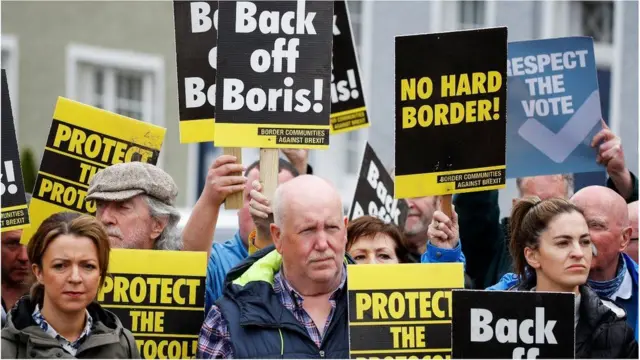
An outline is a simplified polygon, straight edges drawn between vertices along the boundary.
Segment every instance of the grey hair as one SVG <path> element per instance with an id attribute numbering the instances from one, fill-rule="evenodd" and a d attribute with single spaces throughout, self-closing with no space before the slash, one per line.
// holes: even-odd
<path id="1" fill-rule="evenodd" d="M 180 232 L 177 226 L 180 220 L 180 215 L 176 208 L 170 205 L 164 203 L 150 196 L 146 195 L 144 197 L 149 207 L 151 217 L 158 220 L 168 217 L 168 221 L 164 229 L 160 235 L 156 240 L 154 245 L 154 249 L 161 250 L 181 250 L 183 245 Z"/>
<path id="2" fill-rule="evenodd" d="M 572 174 L 561 174 L 555 176 L 561 176 L 565 184 L 566 198 L 567 199 L 571 198 L 574 194 L 575 188 L 574 179 L 574 175 Z M 522 185 L 523 181 L 528 177 L 521 177 L 516 179 L 516 183 L 519 193 L 520 196 L 522 196 Z"/>

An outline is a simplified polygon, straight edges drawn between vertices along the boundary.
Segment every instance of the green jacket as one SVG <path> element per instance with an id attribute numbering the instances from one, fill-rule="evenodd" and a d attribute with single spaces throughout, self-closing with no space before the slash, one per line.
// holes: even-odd
<path id="1" fill-rule="evenodd" d="M 1 355 L 2 359 L 11 358 L 17 359 L 26 358 L 46 358 L 50 359 L 65 358 L 74 358 L 71 354 L 64 350 L 57 340 L 44 332 L 34 321 L 32 317 L 35 305 L 28 296 L 23 296 L 8 315 L 6 327 L 2 329 Z M 94 321 L 91 333 L 79 348 L 75 358 L 98 358 L 107 359 L 122 358 L 141 358 L 132 333 L 123 327 L 116 315 L 104 309 L 98 304 L 93 302 L 87 308 Z"/>

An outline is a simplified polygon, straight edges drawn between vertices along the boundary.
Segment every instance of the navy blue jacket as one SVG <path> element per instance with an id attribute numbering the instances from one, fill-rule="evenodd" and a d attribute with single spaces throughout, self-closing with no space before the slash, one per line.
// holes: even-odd
<path id="1" fill-rule="evenodd" d="M 252 255 L 227 275 L 223 296 L 215 302 L 228 324 L 235 358 L 349 358 L 349 347 L 346 285 L 336 299 L 336 310 L 319 348 L 309 336 L 305 328 L 281 303 L 273 288 L 274 275 L 279 271 L 282 259 L 272 245 Z M 346 261 L 353 264 L 353 261 L 347 256 Z"/>

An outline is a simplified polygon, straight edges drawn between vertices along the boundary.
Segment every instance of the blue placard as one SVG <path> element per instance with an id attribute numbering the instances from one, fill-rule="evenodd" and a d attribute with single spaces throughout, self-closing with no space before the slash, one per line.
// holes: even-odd
<path id="1" fill-rule="evenodd" d="M 595 160 L 598 151 L 590 146 L 592 138 L 601 128 L 600 120 L 602 117 L 592 37 L 571 37 L 508 43 L 507 170 L 507 178 L 556 174 L 590 172 L 602 170 Z"/>

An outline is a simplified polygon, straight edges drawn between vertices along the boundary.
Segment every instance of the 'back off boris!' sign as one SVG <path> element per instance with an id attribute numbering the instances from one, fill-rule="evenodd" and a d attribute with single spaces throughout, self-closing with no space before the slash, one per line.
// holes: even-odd
<path id="1" fill-rule="evenodd" d="M 196 1 L 174 0 L 173 4 L 174 14 L 179 108 L 180 120 L 179 125 L 180 143 L 206 142 L 214 140 L 214 125 L 216 86 L 218 1 Z"/>
<path id="2" fill-rule="evenodd" d="M 175 359 L 194 358 L 196 354 L 198 336 L 204 317 L 204 305 L 206 258 L 206 252 L 197 252 L 113 249 L 111 253 L 109 270 L 110 276 L 105 279 L 104 285 L 97 298 L 103 307 L 115 313 L 126 328 L 132 332 L 136 340 L 136 344 L 142 357 L 146 359 Z"/>
<path id="3" fill-rule="evenodd" d="M 30 203 L 30 211 L 33 227 L 24 231 L 21 241 L 25 244 L 44 219 L 52 214 L 63 211 L 74 211 L 94 215 L 96 210 L 95 202 L 85 200 L 90 181 L 97 172 L 113 164 L 134 161 L 140 161 L 156 165 L 166 129 L 63 98 L 58 98 L 50 130 Z"/>
<path id="4" fill-rule="evenodd" d="M 451 346 L 452 288 L 462 288 L 464 280 L 462 263 L 448 263 L 446 264 L 348 265 L 348 283 L 350 355 L 351 359 L 387 359 L 391 358 L 404 359 L 414 358 L 425 359 L 450 359 Z"/>
<path id="5" fill-rule="evenodd" d="M 505 187 L 507 31 L 505 27 L 488 29 L 396 37 L 396 180 L 396 197 L 401 198 L 440 195 L 501 188 Z"/>
<path id="6" fill-rule="evenodd" d="M 524 292 L 512 291 L 482 291 L 454 290 L 453 295 L 453 315 L 452 332 L 453 358 L 482 358 L 491 359 L 574 358 L 575 338 L 574 324 L 575 318 L 575 293 L 552 293 L 529 291 Z"/>
<path id="7" fill-rule="evenodd" d="M 215 141 L 218 146 L 231 147 L 292 148 L 312 148 L 325 149 L 329 146 L 330 116 L 330 90 L 333 1 L 322 1 L 299 0 L 295 1 L 219 1 L 217 83 Z"/>

